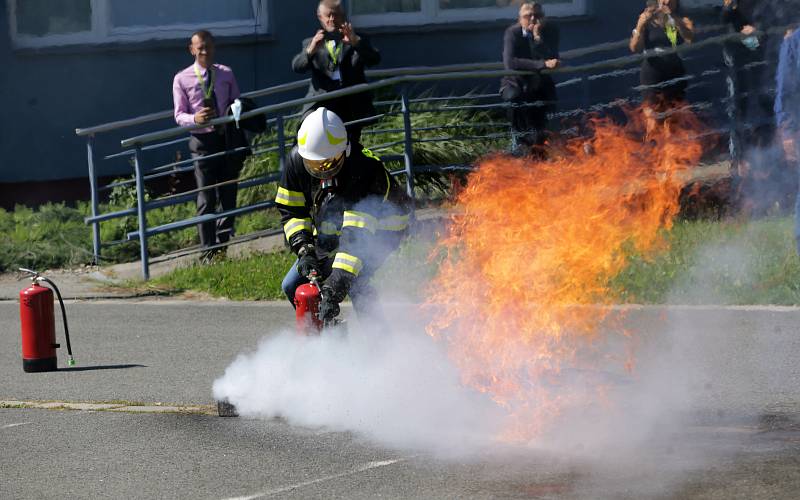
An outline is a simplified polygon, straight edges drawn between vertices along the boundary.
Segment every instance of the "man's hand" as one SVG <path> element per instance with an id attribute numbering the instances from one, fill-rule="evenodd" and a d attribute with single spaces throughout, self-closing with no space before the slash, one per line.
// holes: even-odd
<path id="1" fill-rule="evenodd" d="M 533 37 L 536 41 L 540 41 L 542 34 L 542 23 L 537 22 L 533 24 L 532 23 L 532 28 L 531 32 Z"/>
<path id="2" fill-rule="evenodd" d="M 307 54 L 310 55 L 314 53 L 318 47 L 320 43 L 324 40 L 325 30 L 319 29 L 311 40 L 306 50 Z"/>
<path id="3" fill-rule="evenodd" d="M 304 245 L 298 253 L 298 262 L 296 266 L 297 271 L 302 277 L 307 278 L 314 274 L 319 275 L 319 264 L 315 249 L 312 245 Z"/>
<path id="4" fill-rule="evenodd" d="M 744 35 L 748 35 L 748 36 L 752 34 L 756 31 L 754 26 L 750 25 L 744 25 L 740 32 Z"/>
<path id="5" fill-rule="evenodd" d="M 214 109 L 208 107 L 204 107 L 194 115 L 194 122 L 197 124 L 202 124 L 206 123 L 212 119 L 216 117 L 216 113 Z"/>
<path id="6" fill-rule="evenodd" d="M 340 31 L 343 37 L 343 42 L 348 43 L 353 46 L 357 46 L 360 41 L 360 37 L 354 32 L 351 22 L 346 22 L 340 27 Z"/>
<path id="7" fill-rule="evenodd" d="M 322 292 L 322 299 L 319 305 L 318 314 L 318 318 L 324 323 L 331 323 L 340 313 L 339 303 L 335 299 L 335 294 L 330 288 L 323 287 Z"/>
<path id="8" fill-rule="evenodd" d="M 560 64 L 560 63 L 559 59 L 549 59 L 545 61 L 545 67 L 548 69 L 553 69 L 557 68 Z"/>

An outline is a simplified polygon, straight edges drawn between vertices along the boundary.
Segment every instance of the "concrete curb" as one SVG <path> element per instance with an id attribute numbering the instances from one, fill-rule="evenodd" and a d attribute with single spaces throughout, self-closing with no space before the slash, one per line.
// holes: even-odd
<path id="1" fill-rule="evenodd" d="M 168 405 L 160 403 L 152 403 L 144 404 L 96 402 L 40 401 L 28 401 L 0 400 L 0 409 L 25 409 L 58 410 L 87 411 L 91 412 L 104 411 L 131 413 L 175 413 L 184 414 L 217 415 L 217 405 Z"/>

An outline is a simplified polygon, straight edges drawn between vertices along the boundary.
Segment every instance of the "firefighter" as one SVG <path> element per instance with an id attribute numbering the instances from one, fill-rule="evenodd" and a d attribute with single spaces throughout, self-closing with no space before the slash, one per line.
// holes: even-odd
<path id="1" fill-rule="evenodd" d="M 322 280 L 319 316 L 323 322 L 331 322 L 340 312 L 339 305 L 349 293 L 358 315 L 368 313 L 375 294 L 368 282 L 377 269 L 400 243 L 408 229 L 410 200 L 376 155 L 356 143 L 349 142 L 346 129 L 340 117 L 322 106 L 304 119 L 298 131 L 297 143 L 286 160 L 276 199 L 287 244 L 298 259 L 283 280 L 282 289 L 294 306 L 295 289 L 315 275 Z"/>

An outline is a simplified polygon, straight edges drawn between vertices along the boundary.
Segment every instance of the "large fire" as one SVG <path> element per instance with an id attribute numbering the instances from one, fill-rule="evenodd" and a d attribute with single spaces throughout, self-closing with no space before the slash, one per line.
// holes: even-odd
<path id="1" fill-rule="evenodd" d="M 488 394 L 509 413 L 512 423 L 506 438 L 529 439 L 544 431 L 563 411 L 581 405 L 603 403 L 604 386 L 599 382 L 586 390 L 565 389 L 560 383 L 564 370 L 587 372 L 597 368 L 597 357 L 590 354 L 599 340 L 600 324 L 608 319 L 614 299 L 608 281 L 622 269 L 631 250 L 646 254 L 664 248 L 663 229 L 669 229 L 679 209 L 679 195 L 688 169 L 696 165 L 702 152 L 697 119 L 687 112 L 677 114 L 644 141 L 638 112 L 630 113 L 628 125 L 619 126 L 606 119 L 592 122 L 592 138 L 571 141 L 548 161 L 538 162 L 505 156 L 490 157 L 481 162 L 456 200 L 456 212 L 448 233 L 437 245 L 436 254 L 447 253 L 431 288 L 429 304 L 436 308 L 435 319 L 429 324 L 428 333 L 444 341 L 466 384 Z M 619 365 L 631 362 L 622 355 Z"/>

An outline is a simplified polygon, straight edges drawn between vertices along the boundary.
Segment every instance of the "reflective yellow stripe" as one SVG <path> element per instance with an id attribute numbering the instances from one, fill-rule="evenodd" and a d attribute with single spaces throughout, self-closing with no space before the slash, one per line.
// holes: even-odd
<path id="1" fill-rule="evenodd" d="M 408 227 L 409 219 L 409 215 L 396 215 L 384 218 L 380 220 L 378 228 L 381 230 L 390 231 L 403 231 Z"/>
<path id="2" fill-rule="evenodd" d="M 336 225 L 328 221 L 324 221 L 320 226 L 320 233 L 324 235 L 341 235 L 341 231 L 339 231 Z"/>
<path id="3" fill-rule="evenodd" d="M 384 202 L 388 201 L 388 199 L 390 192 L 391 183 L 388 171 L 387 172 L 384 168 L 384 172 L 386 177 L 387 185 L 386 192 L 384 198 Z"/>
<path id="4" fill-rule="evenodd" d="M 336 254 L 332 267 L 334 269 L 341 269 L 356 275 L 357 277 L 363 267 L 363 262 L 359 258 L 352 255 L 341 252 Z"/>
<path id="5" fill-rule="evenodd" d="M 295 207 L 301 207 L 305 206 L 305 197 L 303 193 L 288 190 L 282 187 L 279 187 L 275 200 L 276 203 L 286 206 Z"/>
<path id="6" fill-rule="evenodd" d="M 349 227 L 356 227 L 365 229 L 374 234 L 378 226 L 378 220 L 373 216 L 363 212 L 349 211 L 345 211 L 343 215 L 343 223 L 342 228 Z"/>
<path id="7" fill-rule="evenodd" d="M 310 232 L 312 229 L 312 222 L 310 218 L 304 219 L 299 219 L 293 218 L 288 221 L 284 226 L 284 232 L 287 239 L 289 238 L 297 232 L 305 230 Z"/>

